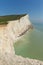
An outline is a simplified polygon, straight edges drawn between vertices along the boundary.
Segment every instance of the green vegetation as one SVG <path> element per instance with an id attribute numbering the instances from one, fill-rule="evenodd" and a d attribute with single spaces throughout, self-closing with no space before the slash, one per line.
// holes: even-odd
<path id="1" fill-rule="evenodd" d="M 22 14 L 20 15 L 12 15 L 0 16 L 0 24 L 7 24 L 9 20 L 10 21 L 13 20 L 17 20 L 26 15 L 27 14 Z"/>

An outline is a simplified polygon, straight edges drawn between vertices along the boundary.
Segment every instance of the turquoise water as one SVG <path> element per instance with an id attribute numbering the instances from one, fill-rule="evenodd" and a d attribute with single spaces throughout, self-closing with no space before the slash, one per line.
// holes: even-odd
<path id="1" fill-rule="evenodd" d="M 37 23 L 36 27 L 34 23 L 35 28 L 33 30 L 29 31 L 23 36 L 22 36 L 20 40 L 18 40 L 14 46 L 15 47 L 15 51 L 17 55 L 20 55 L 24 57 L 35 58 L 36 59 L 43 60 L 43 24 L 42 26 L 40 25 L 39 27 Z M 41 29 L 41 27 L 42 27 L 42 28 Z"/>

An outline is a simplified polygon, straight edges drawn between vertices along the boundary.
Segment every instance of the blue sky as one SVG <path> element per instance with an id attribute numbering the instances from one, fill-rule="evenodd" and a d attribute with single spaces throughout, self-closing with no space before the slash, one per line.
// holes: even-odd
<path id="1" fill-rule="evenodd" d="M 16 14 L 21 14 L 26 13 L 30 15 L 30 19 L 33 21 L 39 21 L 43 22 L 43 0 L 0 0 L 0 16 L 3 15 Z"/>

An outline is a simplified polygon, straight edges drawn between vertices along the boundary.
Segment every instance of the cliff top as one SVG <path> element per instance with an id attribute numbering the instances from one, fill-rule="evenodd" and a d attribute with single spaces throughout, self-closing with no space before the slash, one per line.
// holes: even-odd
<path id="1" fill-rule="evenodd" d="M 5 24 L 9 23 L 7 21 L 17 20 L 26 15 L 28 14 L 21 14 L 19 15 L 12 15 L 0 16 L 0 25 Z"/>

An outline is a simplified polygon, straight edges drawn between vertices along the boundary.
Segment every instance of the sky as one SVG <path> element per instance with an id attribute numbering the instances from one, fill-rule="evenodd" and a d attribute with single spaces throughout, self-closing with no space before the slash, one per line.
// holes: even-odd
<path id="1" fill-rule="evenodd" d="M 6 15 L 17 14 L 23 14 L 27 13 L 29 15 L 31 20 L 33 21 L 37 21 L 41 22 L 39 21 L 43 22 L 43 0 L 0 0 L 0 16 Z"/>

